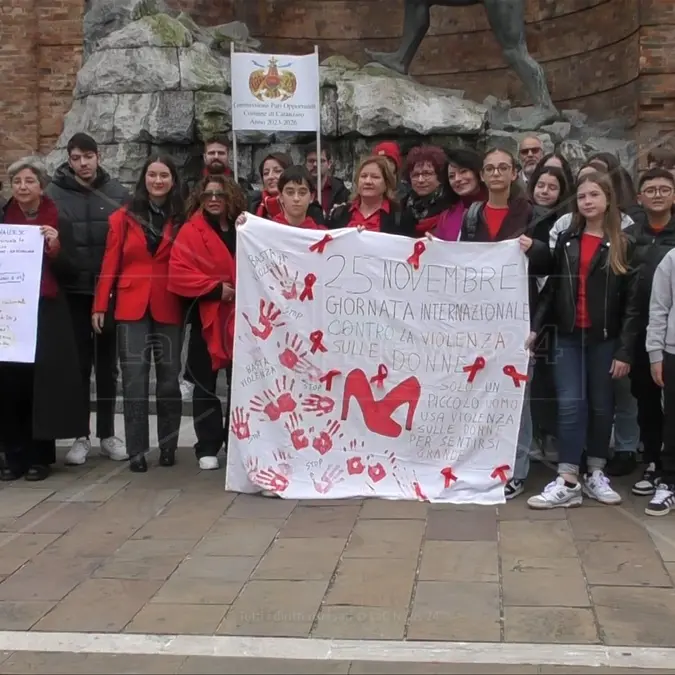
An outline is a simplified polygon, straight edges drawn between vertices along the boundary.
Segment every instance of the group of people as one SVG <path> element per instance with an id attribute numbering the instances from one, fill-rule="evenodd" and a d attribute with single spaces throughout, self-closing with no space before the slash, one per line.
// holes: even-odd
<path id="1" fill-rule="evenodd" d="M 55 461 L 55 439 L 76 438 L 66 456 L 66 464 L 84 464 L 91 449 L 89 419 L 91 370 L 95 370 L 98 437 L 102 454 L 129 462 L 132 472 L 148 471 L 150 368 L 155 364 L 159 465 L 174 465 L 182 411 L 180 383 L 185 326 L 190 325 L 185 377 L 191 383 L 197 459 L 202 470 L 219 468 L 218 455 L 226 445 L 229 412 L 215 391 L 220 371 L 231 382 L 234 323 L 236 229 L 244 223 L 246 211 L 287 226 L 315 229 L 356 228 L 414 238 L 433 237 L 447 241 L 497 242 L 516 238 L 528 258 L 531 333 L 526 346 L 532 354 L 513 475 L 504 489 L 509 500 L 523 494 L 534 440 L 554 439 L 559 476 L 527 503 L 534 509 L 577 506 L 584 495 L 610 505 L 621 501 L 608 476 L 628 473 L 636 467 L 638 446 L 643 445 L 645 469 L 632 491 L 650 497 L 646 513 L 662 516 L 675 507 L 675 318 L 672 308 L 675 283 L 675 153 L 655 150 L 636 186 L 614 154 L 595 154 L 574 176 L 566 159 L 558 153 L 545 154 L 537 136 L 522 139 L 517 157 L 501 147 L 482 152 L 425 145 L 414 146 L 404 157 L 396 142 L 382 142 L 357 164 L 351 192 L 334 173 L 330 148 L 307 146 L 304 164 L 294 164 L 287 154 L 272 152 L 259 164 L 260 189 L 233 180 L 226 138 L 212 138 L 205 142 L 203 176 L 187 191 L 170 156 L 149 156 L 132 195 L 102 169 L 95 139 L 80 132 L 69 141 L 67 160 L 50 179 L 34 157 L 17 162 L 8 169 L 12 195 L 2 212 L 1 222 L 41 226 L 45 241 L 35 364 L 0 363 L 0 408 L 1 480 L 43 480 Z M 118 362 L 121 369 L 125 441 L 114 434 L 114 407 Z M 609 462 L 611 435 L 616 453 Z M 319 164 L 323 185 L 315 185 Z"/>

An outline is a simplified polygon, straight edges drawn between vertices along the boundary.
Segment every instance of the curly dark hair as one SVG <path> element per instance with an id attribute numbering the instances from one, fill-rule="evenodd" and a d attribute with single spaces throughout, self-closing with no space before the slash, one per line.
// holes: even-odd
<path id="1" fill-rule="evenodd" d="M 442 148 L 432 145 L 421 145 L 412 148 L 407 155 L 405 165 L 405 175 L 409 178 L 412 171 L 417 164 L 430 163 L 434 168 L 439 181 L 444 184 L 447 184 L 447 167 L 448 161 L 446 153 Z"/>
<path id="2" fill-rule="evenodd" d="M 234 223 L 239 215 L 247 209 L 247 201 L 245 193 L 239 185 L 233 180 L 224 174 L 217 173 L 215 174 L 208 174 L 202 178 L 192 192 L 188 200 L 187 211 L 188 218 L 190 217 L 202 207 L 202 197 L 209 184 L 215 183 L 222 187 L 225 197 L 225 217 L 228 223 Z"/>

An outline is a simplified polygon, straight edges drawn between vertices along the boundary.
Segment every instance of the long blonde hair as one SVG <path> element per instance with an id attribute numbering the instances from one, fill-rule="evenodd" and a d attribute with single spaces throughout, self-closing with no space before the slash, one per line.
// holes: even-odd
<path id="1" fill-rule="evenodd" d="M 365 167 L 371 164 L 377 165 L 381 171 L 385 184 L 385 192 L 384 196 L 393 206 L 398 204 L 396 193 L 397 193 L 397 179 L 390 167 L 389 162 L 385 156 L 377 155 L 373 155 L 362 159 L 359 163 L 354 174 L 353 188 L 353 192 L 351 196 L 352 201 L 358 198 L 358 187 L 360 175 Z"/>
<path id="2" fill-rule="evenodd" d="M 600 187 L 607 199 L 608 207 L 604 217 L 603 230 L 610 243 L 609 250 L 608 263 L 613 273 L 617 275 L 627 274 L 629 268 L 626 255 L 627 245 L 627 239 L 621 228 L 622 215 L 619 209 L 611 181 L 607 173 L 595 172 L 584 175 L 577 183 L 576 190 L 586 183 L 592 183 Z M 585 227 L 586 223 L 584 216 L 579 212 L 578 199 L 574 198 L 572 208 L 572 219 L 569 231 L 580 233 Z"/>

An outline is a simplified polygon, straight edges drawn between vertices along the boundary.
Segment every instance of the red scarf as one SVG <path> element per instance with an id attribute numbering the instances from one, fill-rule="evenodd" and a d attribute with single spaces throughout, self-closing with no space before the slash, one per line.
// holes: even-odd
<path id="1" fill-rule="evenodd" d="M 40 202 L 35 220 L 28 220 L 17 202 L 13 198 L 9 201 L 5 209 L 4 222 L 9 225 L 50 226 L 58 230 L 58 211 L 56 205 L 49 197 L 43 196 Z M 46 245 L 43 257 L 40 293 L 41 297 L 56 298 L 60 289 L 53 273 L 50 260 L 56 257 L 60 250 L 60 243 L 58 238 L 51 249 L 47 250 Z"/>
<path id="2" fill-rule="evenodd" d="M 267 191 L 263 190 L 260 203 L 256 211 L 256 215 L 260 217 L 272 220 L 282 212 L 279 195 L 270 195 Z"/>

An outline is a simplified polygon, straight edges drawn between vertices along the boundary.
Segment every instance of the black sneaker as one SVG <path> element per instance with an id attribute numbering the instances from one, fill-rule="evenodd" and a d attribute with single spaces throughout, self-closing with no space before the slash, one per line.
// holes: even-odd
<path id="1" fill-rule="evenodd" d="M 609 460 L 605 469 L 605 473 L 610 476 L 616 477 L 629 475 L 637 468 L 637 457 L 635 452 L 624 452 L 616 452 L 613 457 Z"/>
<path id="2" fill-rule="evenodd" d="M 645 514 L 653 516 L 663 516 L 668 515 L 675 506 L 675 486 L 661 483 L 657 486 L 655 494 L 645 509 Z"/>
<path id="3" fill-rule="evenodd" d="M 510 479 L 506 484 L 504 490 L 505 494 L 505 498 L 508 500 L 512 499 L 518 496 L 523 493 L 524 489 L 524 481 L 517 479 Z"/>
<path id="4" fill-rule="evenodd" d="M 657 486 L 660 482 L 660 472 L 656 467 L 654 462 L 648 464 L 644 472 L 642 479 L 635 483 L 632 489 L 632 493 L 639 496 L 648 496 L 654 494 Z"/>

